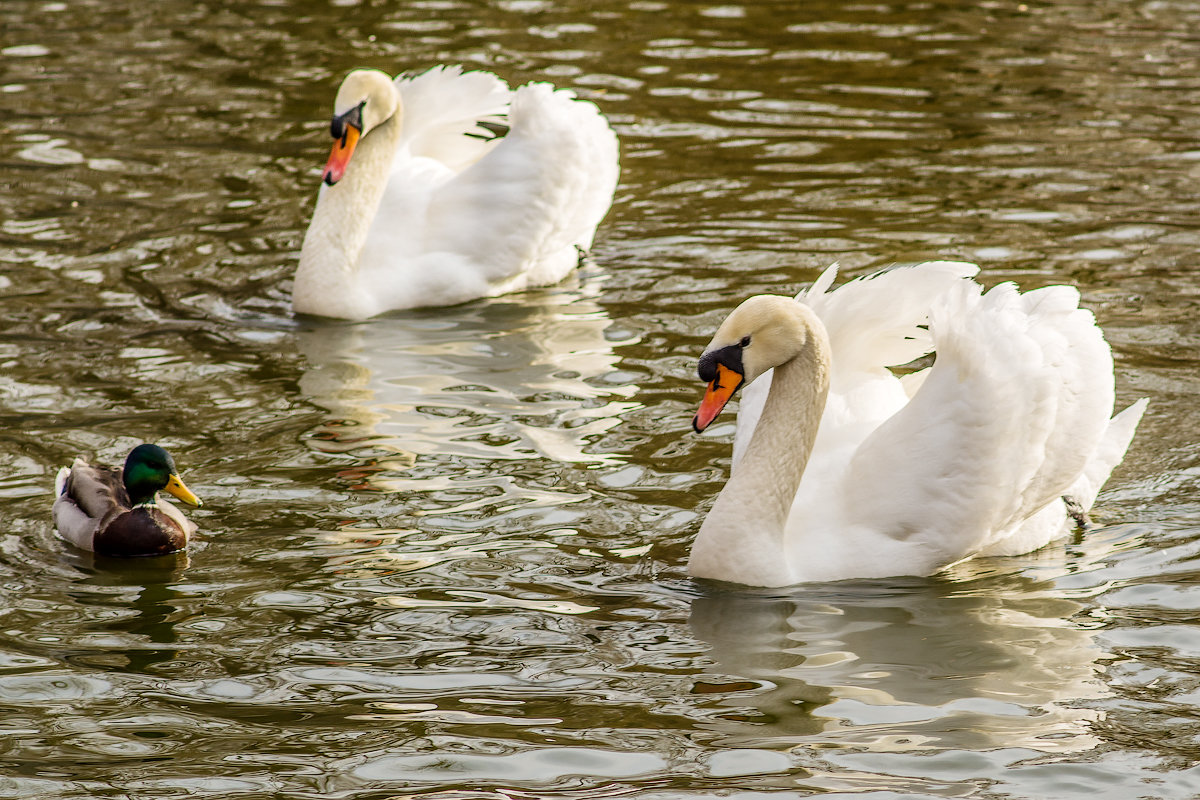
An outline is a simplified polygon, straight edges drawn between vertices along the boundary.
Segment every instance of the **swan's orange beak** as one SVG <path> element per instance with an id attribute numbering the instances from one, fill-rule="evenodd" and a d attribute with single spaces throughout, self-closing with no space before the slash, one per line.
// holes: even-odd
<path id="1" fill-rule="evenodd" d="M 361 130 L 353 124 L 345 124 L 343 128 L 342 136 L 335 138 L 332 150 L 323 174 L 323 181 L 328 185 L 332 186 L 344 176 L 352 155 L 361 135 Z"/>
<path id="2" fill-rule="evenodd" d="M 716 378 L 708 384 L 705 395 L 693 420 L 693 427 L 697 433 L 702 432 L 713 422 L 745 379 L 740 373 L 721 364 L 716 364 Z"/>

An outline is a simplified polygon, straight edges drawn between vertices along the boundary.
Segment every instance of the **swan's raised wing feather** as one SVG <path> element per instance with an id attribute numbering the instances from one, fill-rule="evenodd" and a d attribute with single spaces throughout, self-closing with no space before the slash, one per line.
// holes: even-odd
<path id="1" fill-rule="evenodd" d="M 826 269 L 810 287 L 795 298 L 813 309 L 825 328 L 833 355 L 829 398 L 822 422 L 822 437 L 812 458 L 819 462 L 825 455 L 825 444 L 836 441 L 838 451 L 855 444 L 908 401 L 909 393 L 887 368 L 902 365 L 928 354 L 934 346 L 928 328 L 930 308 L 939 298 L 980 271 L 976 265 L 964 262 L 939 261 L 892 269 L 857 278 L 831 290 L 838 268 L 835 264 Z M 769 372 L 742 391 L 732 463 L 736 466 L 749 443 L 771 385 Z"/>
<path id="2" fill-rule="evenodd" d="M 1065 494 L 1084 471 L 1108 427 L 1115 399 L 1112 354 L 1090 311 L 1079 308 L 1079 293 L 1072 286 L 1050 286 L 1019 295 L 1024 312 L 1035 322 L 1029 325 L 1029 333 L 1040 345 L 1045 364 L 1043 378 L 1053 397 L 1054 413 L 1043 414 L 1042 425 L 1048 425 L 1042 459 L 1034 476 L 1021 493 L 1021 502 L 1014 515 L 1000 530 L 1008 530 L 1038 509 Z M 1003 289 L 1016 296 L 1016 287 L 1005 285 L 992 291 Z"/>
<path id="3" fill-rule="evenodd" d="M 914 538 L 922 542 L 934 562 L 946 563 L 993 544 L 995 539 L 1012 533 L 1023 520 L 1056 500 L 1079 478 L 1101 439 L 1113 406 L 1112 357 L 1090 313 L 1077 308 L 1078 293 L 1068 287 L 1054 287 L 1020 296 L 1012 285 L 1002 285 L 983 295 L 977 285 L 965 283 L 933 306 L 930 325 L 937 361 L 910 402 L 865 440 L 850 463 L 844 500 L 849 518 L 899 539 Z"/>
<path id="4" fill-rule="evenodd" d="M 945 292 L 978 273 L 978 266 L 965 262 L 937 261 L 906 267 L 898 267 L 852 280 L 832 291 L 827 291 L 836 271 L 836 265 L 827 269 L 811 288 L 796 297 L 810 306 L 825 325 L 834 359 L 835 373 L 831 376 L 835 389 L 839 378 L 857 372 L 881 372 L 884 368 L 904 364 L 929 353 L 932 348 L 932 340 L 926 327 L 931 306 Z"/>
<path id="5" fill-rule="evenodd" d="M 510 131 L 485 156 L 437 189 L 428 206 L 426 243 L 429 251 L 450 250 L 480 265 L 488 281 L 499 282 L 518 276 L 524 265 L 537 265 L 521 276 L 525 287 L 557 282 L 578 263 L 578 250 L 590 247 L 595 228 L 609 209 L 618 174 L 617 138 L 594 104 L 577 100 L 569 90 L 556 90 L 548 84 L 534 83 L 517 89 L 509 110 Z"/>
<path id="6" fill-rule="evenodd" d="M 493 74 L 479 71 L 465 71 L 459 66 L 438 66 L 415 76 L 400 76 L 393 82 L 400 98 L 404 122 L 400 151 L 406 155 L 437 160 L 455 173 L 480 160 L 497 142 L 480 123 L 502 124 L 513 94 L 505 82 Z"/>

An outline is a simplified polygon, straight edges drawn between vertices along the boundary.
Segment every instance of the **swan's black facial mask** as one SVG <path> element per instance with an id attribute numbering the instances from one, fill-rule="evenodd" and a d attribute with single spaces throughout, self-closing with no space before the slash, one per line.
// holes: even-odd
<path id="1" fill-rule="evenodd" d="M 699 433 L 709 426 L 744 382 L 744 371 L 742 357 L 743 345 L 732 345 L 702 354 L 698 367 L 699 376 L 708 384 L 705 395 L 693 420 L 693 428 Z"/>
<path id="2" fill-rule="evenodd" d="M 332 119 L 330 131 L 335 141 L 323 175 L 323 180 L 327 185 L 332 186 L 343 177 L 362 132 L 362 113 L 365 103 L 361 103 L 349 111 Z"/>
<path id="3" fill-rule="evenodd" d="M 362 115 L 365 102 L 340 115 L 333 117 L 331 123 L 331 137 L 342 141 L 342 146 L 346 146 L 347 127 L 351 126 L 358 129 L 361 134 L 363 128 Z"/>
<path id="4" fill-rule="evenodd" d="M 739 345 L 730 345 L 703 354 L 699 360 L 698 371 L 700 379 L 708 384 L 717 378 L 717 366 L 721 365 L 739 374 L 744 376 L 743 357 L 743 347 Z"/>

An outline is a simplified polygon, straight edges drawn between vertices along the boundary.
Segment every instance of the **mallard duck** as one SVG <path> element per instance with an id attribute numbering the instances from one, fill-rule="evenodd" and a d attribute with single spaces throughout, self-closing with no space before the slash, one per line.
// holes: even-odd
<path id="1" fill-rule="evenodd" d="M 1036 550 L 1081 523 L 1113 468 L 1122 460 L 1147 403 L 1143 398 L 1113 417 L 1114 367 L 1110 350 L 1091 313 L 1079 308 L 1079 292 L 1070 286 L 1049 286 L 1022 294 L 1011 284 L 1001 284 L 984 293 L 973 264 L 932 262 L 852 281 L 831 292 L 833 268 L 797 298 L 763 295 L 748 298 L 727 317 L 700 359 L 699 374 L 709 387 L 692 424 L 704 431 L 739 387 L 746 386 L 738 419 L 731 476 L 701 526 L 687 564 L 692 575 L 749 585 L 782 586 L 800 582 L 931 574 L 966 557 L 1020 554 Z M 934 366 L 900 379 L 888 369 L 934 352 Z"/>
<path id="2" fill-rule="evenodd" d="M 391 310 L 448 305 L 559 282 L 577 266 L 610 206 L 618 178 L 618 141 L 598 107 L 548 83 L 531 83 L 512 90 L 495 74 L 441 65 L 416 76 L 391 77 L 375 68 L 350 71 L 337 92 L 331 129 L 334 141 L 314 213 L 303 241 L 292 294 L 294 311 L 325 317 L 363 319 Z"/>
<path id="3" fill-rule="evenodd" d="M 179 477 L 173 458 L 165 449 L 153 444 L 142 444 L 132 450 L 121 468 L 94 466 L 77 457 L 71 466 L 60 469 L 56 478 L 56 497 L 52 512 L 57 531 L 62 538 L 80 548 L 102 555 L 128 557 L 161 555 L 184 549 L 196 526 L 171 504 L 158 499 L 157 493 L 162 490 L 193 506 L 201 506 L 201 500 L 187 488 Z"/>

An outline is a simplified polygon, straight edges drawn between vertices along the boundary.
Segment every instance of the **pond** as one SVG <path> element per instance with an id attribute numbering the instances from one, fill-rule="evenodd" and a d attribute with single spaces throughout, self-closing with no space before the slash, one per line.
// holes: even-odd
<path id="1" fill-rule="evenodd" d="M 1188 798 L 1200 795 L 1200 278 L 1200 6 L 1173 0 L 857 3 L 487 0 L 5 1 L 0 14 L 0 797 L 472 799 L 765 797 Z M 732 414 L 698 437 L 689 424 L 701 394 L 695 361 L 727 310 L 750 293 L 796 293 L 836 260 L 846 276 L 938 257 L 979 262 L 984 283 L 1076 284 L 1115 349 L 1118 404 L 1151 398 L 1136 441 L 1096 504 L 1096 528 L 1025 557 L 970 562 L 937 576 L 746 591 L 690 579 L 684 569 L 691 539 L 729 472 Z M 572 87 L 602 108 L 622 140 L 621 186 L 579 275 L 548 289 L 353 323 L 296 318 L 289 308 L 291 279 L 326 157 L 333 92 L 348 69 L 420 70 L 442 62 L 492 70 L 514 85 L 540 79 Z M 202 528 L 187 554 L 146 561 L 98 560 L 56 539 L 50 517 L 55 471 L 77 455 L 115 462 L 142 439 L 167 445 L 205 506 L 188 513 Z"/>

